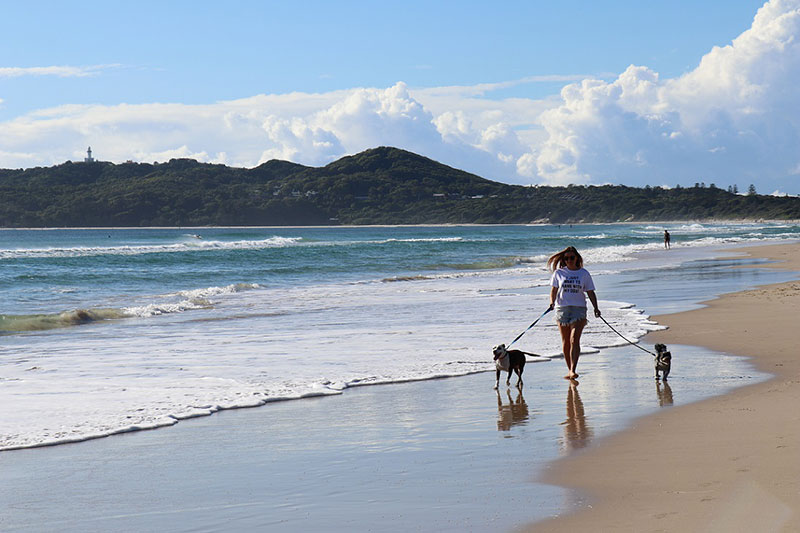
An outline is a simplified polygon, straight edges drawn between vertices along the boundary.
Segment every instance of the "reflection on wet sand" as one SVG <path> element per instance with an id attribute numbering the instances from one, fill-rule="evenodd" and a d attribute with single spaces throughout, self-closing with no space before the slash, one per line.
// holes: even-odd
<path id="1" fill-rule="evenodd" d="M 672 389 L 667 381 L 662 382 L 656 379 L 656 386 L 658 401 L 660 407 L 670 406 L 674 404 Z"/>
<path id="2" fill-rule="evenodd" d="M 578 391 L 578 381 L 574 380 L 570 380 L 567 393 L 566 410 L 566 419 L 562 424 L 564 428 L 564 437 L 561 443 L 562 452 L 566 453 L 576 449 L 583 448 L 589 444 L 593 435 L 593 431 L 587 422 L 584 411 L 584 406 Z"/>
<path id="3" fill-rule="evenodd" d="M 510 390 L 506 390 L 508 403 L 504 403 L 500 392 L 497 390 L 498 412 L 498 416 L 497 425 L 498 431 L 509 431 L 513 426 L 525 424 L 529 418 L 529 412 L 528 407 L 524 399 L 521 389 L 517 389 L 516 399 L 512 399 Z"/>

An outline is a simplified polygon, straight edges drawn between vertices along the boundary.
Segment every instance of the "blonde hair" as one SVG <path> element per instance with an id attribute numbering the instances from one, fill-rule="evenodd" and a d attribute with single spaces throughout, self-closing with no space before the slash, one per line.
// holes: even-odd
<path id="1" fill-rule="evenodd" d="M 551 256 L 547 262 L 547 266 L 550 271 L 554 271 L 562 267 L 566 266 L 566 262 L 564 258 L 569 252 L 576 256 L 576 268 L 583 268 L 583 259 L 574 246 L 570 246 Z"/>

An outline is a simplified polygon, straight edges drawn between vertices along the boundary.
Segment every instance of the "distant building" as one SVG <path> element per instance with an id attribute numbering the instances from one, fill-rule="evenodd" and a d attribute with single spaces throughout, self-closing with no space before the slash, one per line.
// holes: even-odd
<path id="1" fill-rule="evenodd" d="M 84 162 L 88 163 L 92 163 L 96 161 L 95 160 L 92 156 L 92 152 L 91 147 L 88 147 L 87 153 L 87 157 L 85 158 Z"/>

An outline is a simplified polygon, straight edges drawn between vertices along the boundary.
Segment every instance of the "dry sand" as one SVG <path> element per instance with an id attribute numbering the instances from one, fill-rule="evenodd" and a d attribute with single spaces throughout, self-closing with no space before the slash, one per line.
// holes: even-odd
<path id="1" fill-rule="evenodd" d="M 800 531 L 800 331 L 800 281 L 761 287 L 720 297 L 698 310 L 654 317 L 670 329 L 648 335 L 645 342 L 702 346 L 723 352 L 751 357 L 757 368 L 776 376 L 766 382 L 741 388 L 728 395 L 664 411 L 635 422 L 632 427 L 583 452 L 570 455 L 553 464 L 543 481 L 576 489 L 587 496 L 588 505 L 575 513 L 532 525 L 528 531 L 713 532 Z M 743 251 L 753 256 L 781 261 L 767 266 L 800 271 L 800 244 L 755 247 Z M 673 352 L 673 365 L 679 365 L 681 354 Z"/>

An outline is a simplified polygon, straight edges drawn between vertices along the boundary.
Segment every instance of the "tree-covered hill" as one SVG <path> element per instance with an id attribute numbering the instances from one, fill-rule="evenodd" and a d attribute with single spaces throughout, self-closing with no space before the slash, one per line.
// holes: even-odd
<path id="1" fill-rule="evenodd" d="M 668 189 L 613 186 L 523 187 L 494 182 L 397 148 L 380 147 L 341 159 L 323 167 L 309 167 L 285 161 L 272 160 L 250 170 L 177 158 L 163 164 L 84 162 L 21 170 L 0 169 L 0 227 L 166 226 L 491 223 L 551 222 L 556 223 L 723 219 L 800 219 L 800 199 L 756 195 L 741 196 L 712 186 Z"/>

